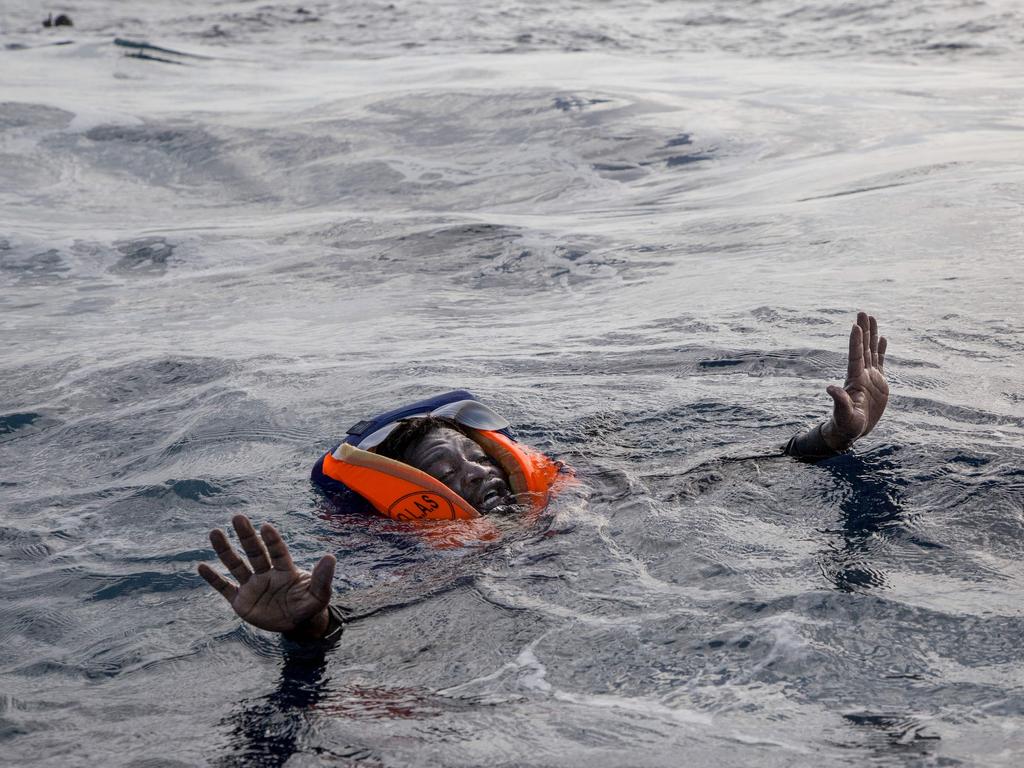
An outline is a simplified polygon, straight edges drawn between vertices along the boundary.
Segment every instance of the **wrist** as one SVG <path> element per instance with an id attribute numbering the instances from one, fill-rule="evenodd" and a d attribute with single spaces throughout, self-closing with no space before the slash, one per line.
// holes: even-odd
<path id="1" fill-rule="evenodd" d="M 822 439 L 829 448 L 835 452 L 842 452 L 849 448 L 853 443 L 855 438 L 851 438 L 843 434 L 836 425 L 832 418 L 820 425 L 819 429 Z"/>
<path id="2" fill-rule="evenodd" d="M 315 615 L 298 624 L 291 630 L 282 633 L 288 640 L 299 642 L 307 642 L 322 639 L 326 634 L 330 625 L 330 616 L 327 606 Z"/>

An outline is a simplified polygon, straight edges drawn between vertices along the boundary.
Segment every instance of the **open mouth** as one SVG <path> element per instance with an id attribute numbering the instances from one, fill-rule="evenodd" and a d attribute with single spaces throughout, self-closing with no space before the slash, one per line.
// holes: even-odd
<path id="1" fill-rule="evenodd" d="M 506 512 L 510 510 L 514 503 L 513 497 L 496 489 L 492 489 L 486 493 L 478 505 L 478 509 L 481 513 L 485 514 L 497 512 Z"/>

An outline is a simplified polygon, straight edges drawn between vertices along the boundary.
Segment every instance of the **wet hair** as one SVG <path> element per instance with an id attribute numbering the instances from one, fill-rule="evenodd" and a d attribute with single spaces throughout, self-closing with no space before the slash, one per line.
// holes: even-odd
<path id="1" fill-rule="evenodd" d="M 456 422 L 446 418 L 430 416 L 402 420 L 395 429 L 376 447 L 375 452 L 380 455 L 400 461 L 406 462 L 406 457 L 418 443 L 434 430 L 444 428 L 451 429 L 468 437 L 467 431 Z"/>

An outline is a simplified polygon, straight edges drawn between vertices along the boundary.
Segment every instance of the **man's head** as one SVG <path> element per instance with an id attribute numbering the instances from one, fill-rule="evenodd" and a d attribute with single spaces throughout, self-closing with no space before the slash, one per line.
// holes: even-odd
<path id="1" fill-rule="evenodd" d="M 483 514 L 509 510 L 516 502 L 504 472 L 456 422 L 436 417 L 425 417 L 402 422 L 375 450 L 378 454 L 404 462 L 423 471 L 443 483 Z"/>

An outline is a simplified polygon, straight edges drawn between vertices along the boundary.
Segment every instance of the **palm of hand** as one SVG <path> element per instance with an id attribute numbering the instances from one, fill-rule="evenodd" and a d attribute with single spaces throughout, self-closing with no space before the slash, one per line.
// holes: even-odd
<path id="1" fill-rule="evenodd" d="M 868 434 L 878 422 L 885 408 L 888 397 L 888 383 L 880 370 L 873 370 L 858 379 L 846 381 L 844 388 L 851 400 L 853 406 L 850 410 L 835 408 L 834 417 L 838 431 L 851 440 Z"/>
<path id="2" fill-rule="evenodd" d="M 247 622 L 262 629 L 279 632 L 292 632 L 319 615 L 322 621 L 329 602 L 335 565 L 334 556 L 323 557 L 311 573 L 300 570 L 293 563 L 284 540 L 272 525 L 264 524 L 261 529 L 262 541 L 246 516 L 238 515 L 231 521 L 249 561 L 248 565 L 232 547 L 223 531 L 217 529 L 210 532 L 210 541 L 221 562 L 239 582 L 235 585 L 204 563 L 199 566 L 199 574 L 229 602 L 238 616 Z"/>
<path id="3" fill-rule="evenodd" d="M 280 632 L 288 632 L 326 608 L 327 601 L 322 601 L 310 592 L 311 575 L 294 567 L 288 571 L 274 569 L 261 573 L 255 573 L 240 587 L 231 605 L 238 616 L 247 622 L 265 630 Z"/>
<path id="4" fill-rule="evenodd" d="M 843 388 L 831 386 L 827 389 L 834 401 L 834 410 L 832 420 L 832 430 L 840 441 L 847 444 L 869 433 L 881 418 L 887 404 L 889 389 L 883 370 L 887 340 L 878 336 L 877 323 L 873 317 L 860 312 L 857 325 L 851 330 L 846 381 Z"/>

